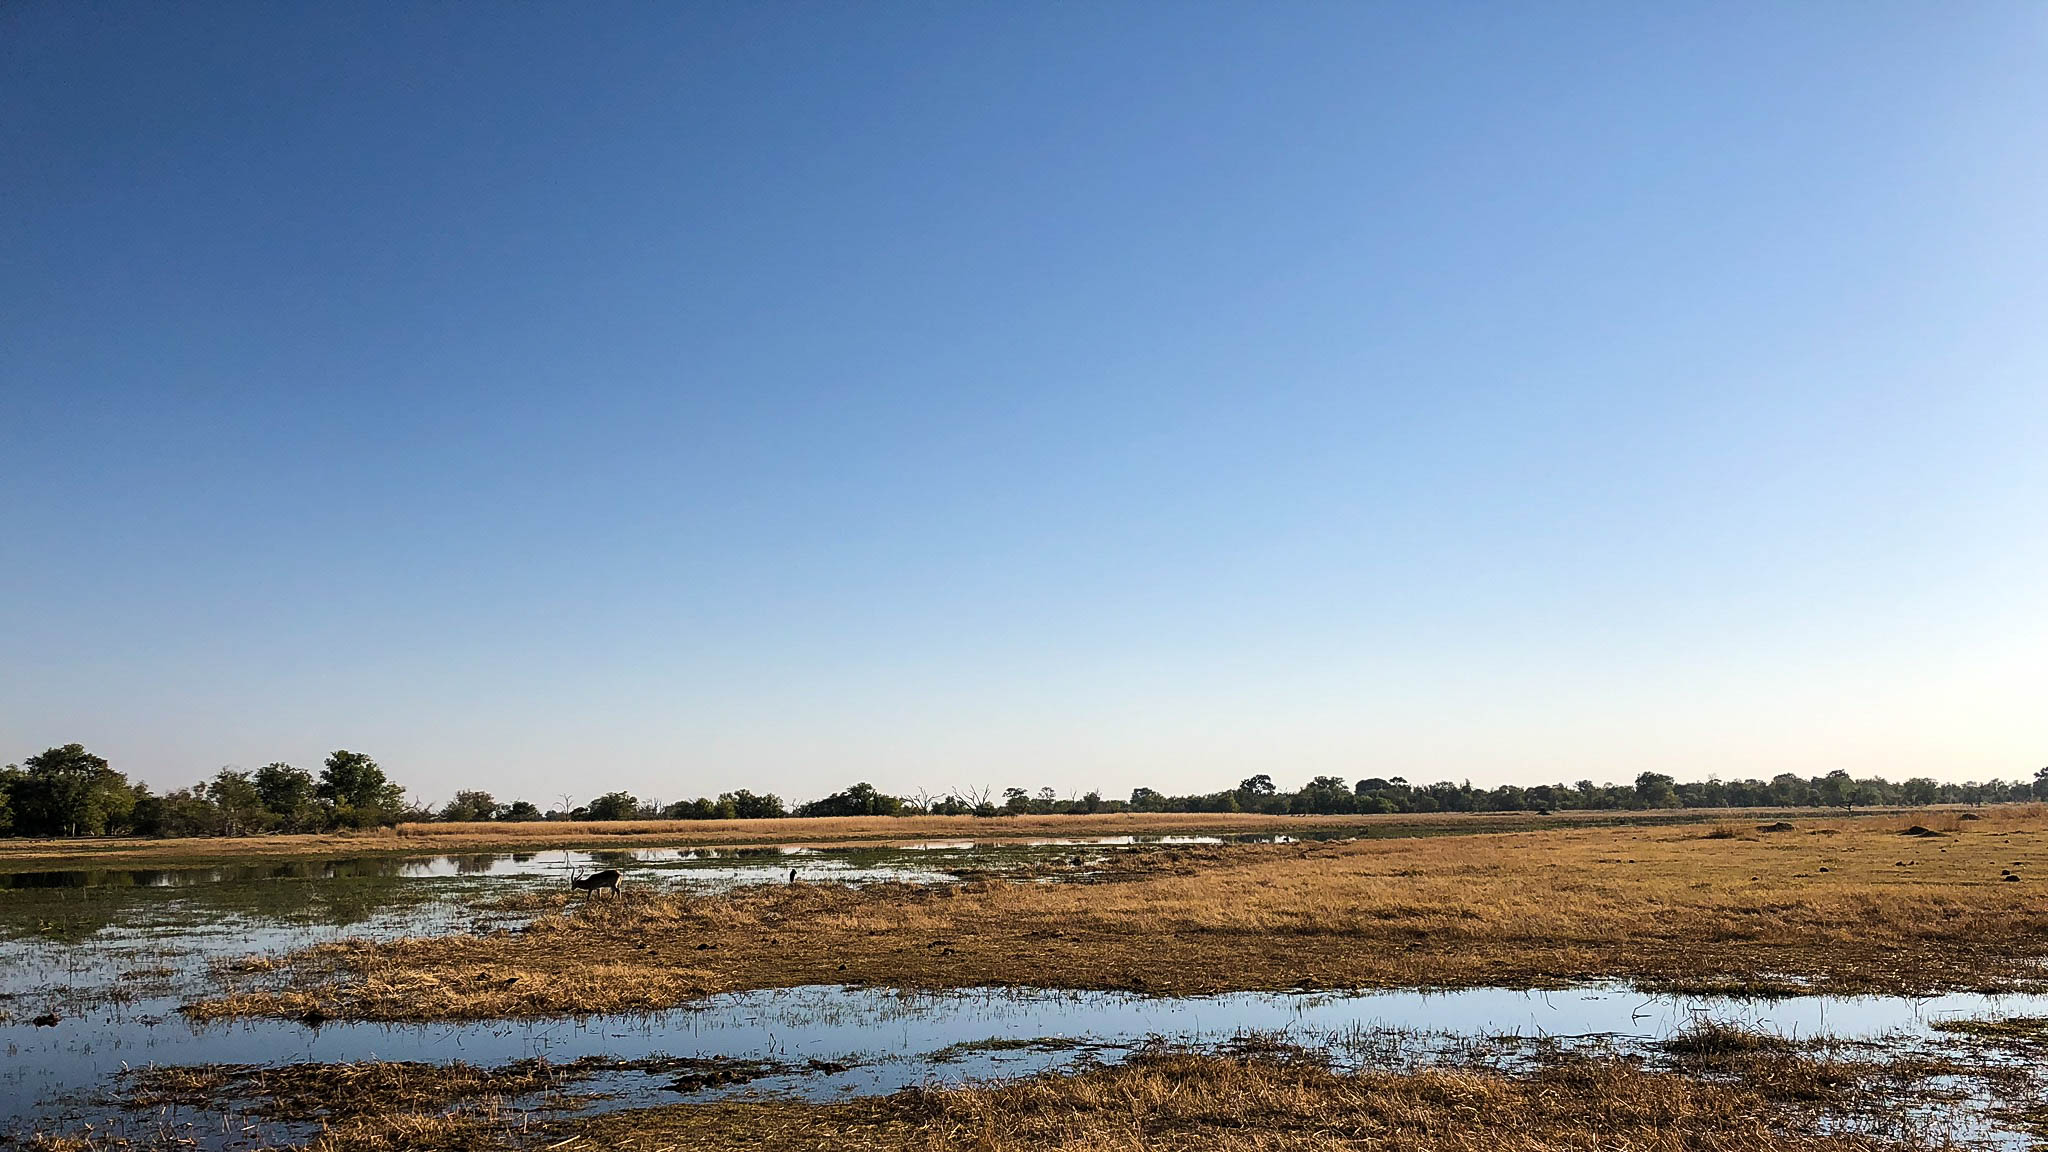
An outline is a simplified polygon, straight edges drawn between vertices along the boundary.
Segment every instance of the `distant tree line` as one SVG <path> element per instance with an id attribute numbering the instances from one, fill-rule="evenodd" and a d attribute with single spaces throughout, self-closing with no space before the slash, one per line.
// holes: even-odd
<path id="1" fill-rule="evenodd" d="M 1279 789 L 1269 775 L 1252 776 L 1226 792 L 1175 796 L 1140 787 L 1127 800 L 1104 798 L 1098 791 L 1061 799 L 1052 788 L 893 796 L 862 781 L 840 792 L 787 809 L 780 797 L 742 791 L 666 804 L 617 791 L 543 814 L 525 800 L 499 806 L 488 792 L 460 792 L 437 816 L 444 821 L 507 820 L 605 821 L 848 816 L 965 815 L 983 816 L 1088 814 L 1110 812 L 1249 812 L 1279 815 L 1664 809 L 1669 808 L 1918 806 L 1936 804 L 1980 804 L 2048 800 L 2048 767 L 2031 780 L 1954 784 L 1918 777 L 1895 784 L 1878 777 L 1856 778 L 1843 770 L 1808 778 L 1785 773 L 1771 779 L 1680 783 L 1668 775 L 1643 772 L 1633 784 L 1560 784 L 1479 789 L 1464 781 L 1414 785 L 1399 777 L 1347 780 L 1319 775 L 1292 792 Z"/>
<path id="2" fill-rule="evenodd" d="M 1417 785 L 1400 778 L 1316 776 L 1294 791 L 1281 790 L 1265 773 L 1244 779 L 1232 790 L 1175 797 L 1141 786 L 1127 800 L 1104 798 L 1098 791 L 1062 798 L 1052 789 L 954 790 L 941 794 L 889 795 L 864 782 L 790 810 L 779 796 L 740 790 L 666 804 L 617 791 L 545 811 L 525 799 L 500 804 L 489 791 L 463 790 L 437 812 L 411 806 L 372 758 L 342 749 L 326 758 L 319 775 L 279 762 L 248 772 L 226 767 L 209 780 L 158 796 L 75 743 L 0 768 L 0 835 L 44 837 L 121 834 L 161 836 L 239 835 L 377 827 L 407 821 L 538 821 L 699 820 L 838 816 L 1084 814 L 1111 812 L 1251 812 L 1277 815 L 1664 809 L 1669 808 L 1913 806 L 2048 800 L 2048 767 L 2026 780 L 1954 784 L 1917 776 L 1899 783 L 1837 771 L 1809 778 L 1787 773 L 1764 780 L 1678 782 L 1671 776 L 1645 771 L 1631 784 L 1564 783 L 1484 789 L 1449 781 Z"/>
<path id="3" fill-rule="evenodd" d="M 135 783 L 78 744 L 68 744 L 0 768 L 0 834 L 39 837 L 123 834 L 159 836 L 240 835 L 268 832 L 306 832 L 388 825 L 429 815 L 407 807 L 400 786 L 389 781 L 375 760 L 363 754 L 341 749 L 328 756 L 318 776 L 285 763 L 272 763 L 252 772 L 223 767 L 212 779 L 158 796 L 146 784 Z"/>

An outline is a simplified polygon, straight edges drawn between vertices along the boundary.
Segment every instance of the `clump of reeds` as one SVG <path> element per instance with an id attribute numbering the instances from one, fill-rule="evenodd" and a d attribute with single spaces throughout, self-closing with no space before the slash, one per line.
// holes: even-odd
<path id="1" fill-rule="evenodd" d="M 1704 1019 L 1691 1023 L 1661 1043 L 1662 1049 L 1675 1058 L 1677 1068 L 1685 1072 L 1735 1076 L 1742 1081 L 1757 1085 L 1776 1099 L 1812 1101 L 1826 1100 L 1871 1074 L 1868 1067 L 1831 1058 L 1813 1044 L 1802 1044 L 1766 1030 L 1742 1024 Z"/>
<path id="2" fill-rule="evenodd" d="M 1706 1062 L 1724 1062 L 1733 1058 L 1764 1052 L 1783 1052 L 1792 1049 L 1792 1042 L 1778 1035 L 1744 1025 L 1701 1018 L 1689 1024 L 1663 1042 L 1664 1050 L 1676 1055 Z"/>

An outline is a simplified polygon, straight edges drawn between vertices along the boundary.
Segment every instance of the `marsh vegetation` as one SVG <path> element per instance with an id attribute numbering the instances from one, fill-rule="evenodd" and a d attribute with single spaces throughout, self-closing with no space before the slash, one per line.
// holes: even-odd
<path id="1" fill-rule="evenodd" d="M 1065 884 L 993 879 L 955 885 L 787 885 L 706 896 L 641 889 L 608 906 L 545 906 L 518 929 L 405 940 L 337 942 L 265 962 L 257 972 L 226 972 L 223 992 L 191 1005 L 193 1015 L 299 1015 L 392 1020 L 591 1013 L 666 1008 L 712 992 L 821 983 L 857 983 L 921 989 L 1001 985 L 1193 994 L 1236 990 L 1557 985 L 1618 978 L 1656 988 L 1743 992 L 1928 993 L 1954 989 L 2011 990 L 2041 987 L 2048 953 L 2048 915 L 2035 877 L 2048 877 L 2048 815 L 2029 807 L 1975 822 L 1940 816 L 1803 823 L 1788 831 L 1683 827 L 1570 829 L 1471 837 L 1137 847 Z"/>
<path id="2" fill-rule="evenodd" d="M 1007 1080 L 923 1084 L 888 1093 L 837 1099 L 730 1095 L 677 1104 L 591 1109 L 588 1066 L 526 1061 L 494 1069 L 378 1063 L 292 1066 L 286 1069 L 200 1068 L 125 1077 L 123 1099 L 134 1113 L 155 1110 L 157 1127 L 114 1145 L 52 1139 L 39 1145 L 51 1149 L 172 1146 L 213 1116 L 232 1117 L 260 1139 L 297 1142 L 322 1152 L 364 1149 L 671 1149 L 976 1149 L 1392 1149 L 1407 1152 L 1579 1148 L 1866 1152 L 1957 1147 L 1989 1137 L 2017 1138 L 1956 1106 L 1958 1081 L 2007 1092 L 2028 1079 L 2012 1069 L 1975 1069 L 1942 1059 L 1856 1056 L 1824 1041 L 1794 1042 L 1705 1027 L 1667 1046 L 1683 1053 L 1663 1060 L 1613 1049 L 1573 1050 L 1546 1045 L 1472 1046 L 1422 1066 L 1361 1067 L 1338 1048 L 1306 1046 L 1281 1037 L 1245 1033 L 1202 1051 L 1156 1042 L 1113 1062 L 1092 1060 Z"/>
<path id="3" fill-rule="evenodd" d="M 848 819 L 841 845 L 649 847 L 543 852 L 282 859 L 200 867 L 18 872 L 0 894 L 16 969 L 0 991 L 23 1121 L 55 1140 L 93 1123 L 94 1148 L 182 1139 L 221 1148 L 311 1141 L 321 1147 L 1061 1147 L 1513 1147 L 1522 1130 L 1571 1147 L 1601 1123 L 1627 1147 L 1905 1148 L 2003 1137 L 2037 1122 L 2040 1086 L 2026 1073 L 2048 998 L 1839 999 L 1840 995 L 2043 991 L 2048 811 L 2010 808 L 1839 819 L 1751 817 L 1643 825 L 1465 816 L 1289 823 L 1283 836 L 1238 821 L 1191 830 L 1177 814 L 1119 818 L 1121 834 L 1058 837 L 1023 824 L 1008 838 L 866 839 L 906 818 Z M 566 877 L 607 867 L 626 875 L 620 899 L 571 900 Z"/>

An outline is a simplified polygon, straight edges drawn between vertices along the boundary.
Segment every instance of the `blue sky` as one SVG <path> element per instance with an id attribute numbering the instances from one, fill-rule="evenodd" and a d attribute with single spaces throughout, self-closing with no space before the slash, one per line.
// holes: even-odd
<path id="1" fill-rule="evenodd" d="M 369 751 L 427 800 L 467 785 L 543 801 L 617 786 L 668 799 L 748 786 L 802 799 L 863 778 L 885 788 L 1221 789 L 1254 772 L 1518 781 L 1827 772 L 2020 777 L 2048 760 L 2048 10 L 2028 4 L 1584 5 L 153 5 L 27 3 L 0 11 L 0 759 L 79 739 L 156 786 L 344 746 Z"/>

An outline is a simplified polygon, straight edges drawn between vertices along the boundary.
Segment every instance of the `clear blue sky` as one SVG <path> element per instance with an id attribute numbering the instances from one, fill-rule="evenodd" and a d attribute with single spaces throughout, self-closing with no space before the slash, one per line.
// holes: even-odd
<path id="1" fill-rule="evenodd" d="M 1215 790 L 1254 772 L 1518 781 L 1827 772 L 2029 777 L 2048 757 L 2048 13 L 2039 4 L 227 4 L 41 3 L 0 10 L 0 760 L 78 739 L 157 787 L 344 746 L 371 752 L 425 800 L 471 785 L 543 802 L 617 786 L 667 799 L 745 786 L 803 799 L 845 784 Z"/>

